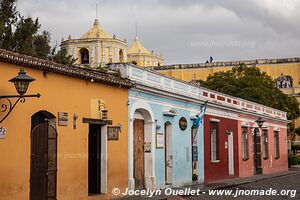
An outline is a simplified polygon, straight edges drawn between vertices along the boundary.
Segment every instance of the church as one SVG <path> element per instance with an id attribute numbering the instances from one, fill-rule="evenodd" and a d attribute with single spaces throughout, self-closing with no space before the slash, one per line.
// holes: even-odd
<path id="1" fill-rule="evenodd" d="M 161 54 L 157 54 L 152 51 L 151 52 L 144 47 L 136 35 L 133 44 L 129 46 L 126 39 L 120 39 L 116 37 L 116 35 L 111 36 L 103 30 L 98 19 L 95 19 L 93 26 L 84 34 L 78 39 L 73 39 L 70 35 L 67 40 L 62 40 L 61 47 L 67 50 L 67 54 L 72 56 L 73 59 L 76 60 L 76 65 L 83 67 L 92 68 L 98 68 L 106 64 L 111 63 L 119 63 L 130 62 L 137 65 L 145 67 L 152 66 L 160 66 L 164 64 L 164 60 Z"/>

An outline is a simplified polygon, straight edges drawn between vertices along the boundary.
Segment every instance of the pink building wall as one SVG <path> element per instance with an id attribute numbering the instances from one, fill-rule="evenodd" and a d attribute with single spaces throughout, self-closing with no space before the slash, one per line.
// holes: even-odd
<path id="1" fill-rule="evenodd" d="M 262 153 L 262 164 L 263 174 L 274 173 L 279 172 L 288 171 L 288 155 L 287 132 L 286 124 L 272 121 L 266 120 L 265 124 L 268 128 L 268 135 L 269 155 L 268 159 L 263 159 L 263 152 Z M 253 153 L 254 155 L 253 146 L 253 139 L 252 134 L 253 126 L 257 126 L 255 122 L 254 122 L 257 118 L 245 115 L 239 115 L 240 120 L 242 118 L 238 123 L 239 128 L 238 129 L 238 150 L 239 154 L 238 158 L 239 162 L 239 177 L 246 177 L 253 176 L 254 172 Z M 242 147 L 242 125 L 247 121 L 253 121 L 249 123 L 248 129 L 249 147 L 249 160 L 243 160 Z M 280 157 L 277 159 L 275 159 L 274 135 L 274 134 L 274 127 L 279 133 L 279 149 Z M 263 137 L 261 135 L 261 142 L 262 147 L 261 150 L 263 151 Z"/>

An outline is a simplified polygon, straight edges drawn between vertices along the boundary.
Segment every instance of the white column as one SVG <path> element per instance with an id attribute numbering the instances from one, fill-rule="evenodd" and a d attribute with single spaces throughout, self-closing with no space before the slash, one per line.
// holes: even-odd
<path id="1" fill-rule="evenodd" d="M 110 45 L 109 50 L 109 62 L 112 62 L 112 47 Z"/>
<path id="2" fill-rule="evenodd" d="M 95 50 L 96 56 L 96 62 L 97 68 L 99 66 L 100 62 L 99 55 L 99 51 L 100 47 L 98 44 L 96 47 L 96 52 Z"/>
<path id="3" fill-rule="evenodd" d="M 125 47 L 123 53 L 124 51 L 124 62 L 127 62 L 127 49 Z"/>
<path id="4" fill-rule="evenodd" d="M 72 55 L 73 59 L 76 59 L 76 47 L 73 47 L 72 51 Z"/>
<path id="5" fill-rule="evenodd" d="M 102 59 L 101 63 L 105 64 L 105 45 L 104 47 L 103 43 L 101 43 L 102 49 Z"/>
<path id="6" fill-rule="evenodd" d="M 114 49 L 114 62 L 119 62 L 119 54 L 118 49 L 116 46 Z"/>
<path id="7" fill-rule="evenodd" d="M 90 46 L 90 65 L 92 65 L 96 62 L 94 62 L 95 54 L 95 47 L 94 46 Z"/>

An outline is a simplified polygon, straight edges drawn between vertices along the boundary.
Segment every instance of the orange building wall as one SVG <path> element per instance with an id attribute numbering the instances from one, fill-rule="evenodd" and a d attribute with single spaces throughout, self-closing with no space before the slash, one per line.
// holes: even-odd
<path id="1" fill-rule="evenodd" d="M 127 185 L 128 176 L 127 167 L 128 154 L 127 145 L 127 135 L 128 129 L 127 120 L 127 111 L 128 90 L 113 86 L 101 84 L 51 73 L 51 72 L 44 76 L 42 71 L 9 64 L 0 62 L 0 95 L 17 94 L 14 85 L 7 81 L 16 76 L 20 68 L 24 68 L 28 75 L 37 80 L 30 84 L 29 89 L 26 94 L 41 93 L 41 98 L 28 98 L 25 103 L 19 103 L 5 121 L 0 124 L 7 129 L 7 134 L 5 139 L 0 139 L 0 194 L 1 200 L 25 199 L 29 199 L 30 157 L 30 140 L 31 116 L 41 110 L 46 110 L 56 116 L 58 112 L 68 112 L 69 116 L 69 126 L 57 126 L 58 136 L 58 142 L 57 151 L 58 155 L 57 164 L 58 169 L 57 176 L 57 199 L 71 200 L 78 199 L 106 199 L 111 198 L 111 192 L 112 188 L 119 187 L 123 192 Z M 108 141 L 107 159 L 108 179 L 107 195 L 101 195 L 88 198 L 88 124 L 82 123 L 82 117 L 91 117 L 91 99 L 97 99 L 97 98 L 105 100 L 108 111 L 108 118 L 113 120 L 113 125 L 122 124 L 122 129 L 119 141 Z M 77 126 L 76 130 L 73 129 L 73 114 L 78 113 Z"/>

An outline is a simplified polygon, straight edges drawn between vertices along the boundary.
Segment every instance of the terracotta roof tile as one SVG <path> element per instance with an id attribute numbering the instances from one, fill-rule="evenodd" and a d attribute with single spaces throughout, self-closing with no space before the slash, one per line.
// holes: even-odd
<path id="1" fill-rule="evenodd" d="M 100 72 L 95 70 L 82 68 L 74 66 L 70 66 L 56 63 L 48 60 L 41 59 L 34 57 L 5 50 L 0 48 L 0 61 L 19 65 L 32 68 L 55 73 L 63 75 L 82 79 L 87 80 L 94 80 L 94 82 L 106 83 L 107 84 L 120 86 L 127 87 L 131 87 L 135 84 L 128 79 L 126 79 L 114 74 L 104 72 Z"/>

